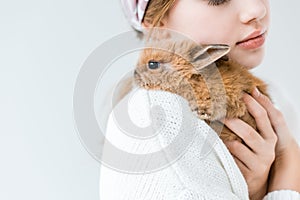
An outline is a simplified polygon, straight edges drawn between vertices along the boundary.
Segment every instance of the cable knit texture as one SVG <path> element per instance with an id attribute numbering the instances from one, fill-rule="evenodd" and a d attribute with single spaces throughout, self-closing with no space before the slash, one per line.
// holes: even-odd
<path id="1" fill-rule="evenodd" d="M 179 134 L 183 141 L 192 141 L 185 149 L 181 156 L 174 162 L 171 160 L 169 165 L 155 172 L 140 174 L 132 174 L 114 170 L 107 166 L 101 165 L 100 178 L 100 200 L 194 200 L 203 199 L 220 200 L 249 199 L 247 187 L 245 180 L 226 147 L 216 134 L 206 123 L 199 119 L 191 111 L 186 100 L 177 95 L 162 91 L 148 91 L 143 89 L 139 89 L 126 96 L 130 99 L 123 99 L 117 106 L 121 106 L 128 103 L 128 115 L 133 123 L 140 127 L 145 127 L 154 122 L 160 127 L 157 134 L 155 136 L 142 140 L 123 133 L 119 125 L 117 124 L 113 113 L 110 114 L 106 129 L 106 139 L 116 147 L 123 151 L 135 154 L 144 154 L 156 152 L 171 145 Z M 271 193 L 263 200 L 278 199 L 280 195 L 290 195 L 292 199 L 298 199 L 293 192 L 286 191 L 285 193 Z M 150 108 L 155 106 L 159 106 L 163 109 L 165 114 L 161 116 L 161 112 L 152 112 Z M 106 155 L 106 145 L 103 144 L 103 154 Z M 170 159 L 170 155 L 166 151 L 166 159 Z M 123 159 L 126 163 L 126 158 Z"/>

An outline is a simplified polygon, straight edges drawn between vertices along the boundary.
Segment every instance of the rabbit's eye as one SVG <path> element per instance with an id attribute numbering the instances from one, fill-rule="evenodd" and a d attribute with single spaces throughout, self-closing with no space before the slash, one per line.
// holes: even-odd
<path id="1" fill-rule="evenodd" d="M 148 63 L 148 68 L 151 69 L 156 69 L 160 67 L 160 63 L 159 62 L 150 60 Z"/>

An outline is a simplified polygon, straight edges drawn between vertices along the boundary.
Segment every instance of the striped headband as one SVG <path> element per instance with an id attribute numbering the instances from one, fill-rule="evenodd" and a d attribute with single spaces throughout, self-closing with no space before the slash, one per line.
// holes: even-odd
<path id="1" fill-rule="evenodd" d="M 123 6 L 123 10 L 125 14 L 127 19 L 132 27 L 139 31 L 143 31 L 142 25 L 142 21 L 144 16 L 147 5 L 150 0 L 121 0 L 122 6 Z"/>

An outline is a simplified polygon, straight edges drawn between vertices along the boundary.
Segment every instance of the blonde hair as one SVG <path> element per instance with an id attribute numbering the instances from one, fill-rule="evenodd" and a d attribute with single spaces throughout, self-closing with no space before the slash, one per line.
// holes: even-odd
<path id="1" fill-rule="evenodd" d="M 146 24 L 150 25 L 150 27 L 158 27 L 161 25 L 161 21 L 168 13 L 168 12 L 172 6 L 173 6 L 176 0 L 149 0 L 148 6 L 147 6 L 143 20 Z"/>

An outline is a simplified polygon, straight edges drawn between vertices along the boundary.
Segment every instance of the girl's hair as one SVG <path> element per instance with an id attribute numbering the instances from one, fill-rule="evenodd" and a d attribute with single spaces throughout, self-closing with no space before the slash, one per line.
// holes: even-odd
<path id="1" fill-rule="evenodd" d="M 161 21 L 168 13 L 168 12 L 173 5 L 175 1 L 176 0 L 149 0 L 148 6 L 147 6 L 143 20 L 143 22 L 144 22 L 150 25 L 150 27 L 158 27 L 161 25 Z"/>

